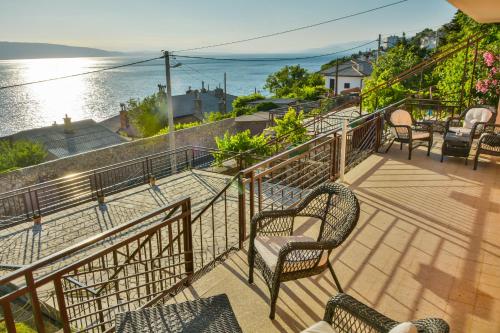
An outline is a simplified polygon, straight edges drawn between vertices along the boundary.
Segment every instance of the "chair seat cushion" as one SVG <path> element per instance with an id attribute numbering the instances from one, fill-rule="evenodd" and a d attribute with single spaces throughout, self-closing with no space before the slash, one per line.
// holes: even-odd
<path id="1" fill-rule="evenodd" d="M 324 321 L 319 321 L 305 330 L 304 330 L 300 333 L 337 333 L 337 332 L 328 322 Z"/>
<path id="2" fill-rule="evenodd" d="M 461 133 L 469 135 L 471 132 L 471 128 L 461 127 L 450 127 L 449 130 L 450 132 L 457 133 Z"/>
<path id="3" fill-rule="evenodd" d="M 255 248 L 271 271 L 275 271 L 280 251 L 288 242 L 316 242 L 316 240 L 310 237 L 301 235 L 295 236 L 259 236 L 255 238 Z M 319 260 L 318 266 L 326 264 L 328 259 L 328 255 L 326 251 L 307 251 L 307 256 L 303 259 L 292 259 L 288 258 L 284 265 L 283 270 L 285 272 L 295 271 L 299 267 L 305 267 L 312 266 Z"/>
<path id="4" fill-rule="evenodd" d="M 410 322 L 404 322 L 397 325 L 390 330 L 389 333 L 418 333 L 417 327 Z"/>
<path id="5" fill-rule="evenodd" d="M 412 131 L 412 139 L 416 140 L 420 140 L 427 139 L 430 137 L 430 133 L 428 132 L 416 131 Z"/>
<path id="6" fill-rule="evenodd" d="M 481 107 L 476 107 L 468 110 L 464 118 L 464 127 L 467 128 L 471 129 L 476 122 L 488 122 L 491 118 L 493 114 L 492 111 L 487 108 Z"/>

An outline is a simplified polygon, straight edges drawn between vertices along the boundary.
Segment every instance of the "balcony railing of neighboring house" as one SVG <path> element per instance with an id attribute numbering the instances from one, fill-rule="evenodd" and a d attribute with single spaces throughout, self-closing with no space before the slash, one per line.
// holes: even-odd
<path id="1" fill-rule="evenodd" d="M 288 112 L 289 108 L 294 108 L 298 112 L 303 111 L 306 116 L 316 109 L 320 109 L 321 114 L 330 113 L 337 110 L 341 110 L 348 107 L 358 105 L 359 103 L 359 97 L 355 96 L 347 95 L 338 95 L 340 96 L 331 97 L 318 100 L 300 103 L 293 105 L 269 110 L 269 119 L 272 124 L 275 118 L 281 118 Z"/>
<path id="2" fill-rule="evenodd" d="M 214 162 L 213 152 L 217 150 L 203 147 L 186 146 L 173 151 L 169 151 L 158 153 L 93 170 L 88 171 L 0 194 L 0 229 L 35 219 L 94 200 L 104 201 L 105 196 L 148 183 L 155 179 L 163 178 L 193 168 L 206 168 Z M 227 154 L 229 160 L 237 154 Z"/>
<path id="3" fill-rule="evenodd" d="M 194 273 L 194 265 L 193 254 L 200 251 L 199 245 L 195 244 L 192 237 L 190 199 L 184 199 L 167 206 L 58 252 L 0 278 L 0 285 L 6 285 L 23 279 L 25 284 L 0 298 L 0 305 L 8 332 L 15 332 L 16 313 L 13 308 L 20 297 L 26 297 L 30 300 L 25 303 L 24 312 L 29 314 L 29 322 L 40 332 L 45 332 L 49 318 L 44 310 L 48 305 L 42 301 L 48 293 L 55 302 L 54 306 L 58 309 L 58 321 L 65 332 L 105 332 L 113 328 L 115 314 L 121 311 L 137 309 L 151 305 L 183 286 Z M 100 246 L 98 250 L 92 253 L 87 250 Z"/>

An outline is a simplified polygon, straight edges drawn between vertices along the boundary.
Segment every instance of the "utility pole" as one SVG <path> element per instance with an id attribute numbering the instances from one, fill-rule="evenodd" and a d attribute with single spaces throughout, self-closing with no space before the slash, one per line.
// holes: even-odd
<path id="1" fill-rule="evenodd" d="M 334 86 L 335 96 L 339 95 L 338 94 L 338 79 L 339 63 L 339 58 L 336 59 L 336 63 L 335 80 L 335 88 Z"/>
<path id="2" fill-rule="evenodd" d="M 167 97 L 166 95 L 167 114 L 169 130 L 168 136 L 169 140 L 169 148 L 173 153 L 176 148 L 174 130 L 175 132 L 174 117 L 174 113 L 172 99 L 171 74 L 170 76 L 170 58 L 169 51 L 164 51 L 165 64 L 166 78 L 166 91 Z M 176 171 L 176 156 L 174 152 L 171 156 L 171 171 L 173 175 Z"/>
<path id="3" fill-rule="evenodd" d="M 224 113 L 227 113 L 227 76 L 225 71 L 224 74 Z"/>
<path id="4" fill-rule="evenodd" d="M 379 34 L 378 37 L 378 46 L 377 50 L 376 61 L 378 61 L 380 55 L 381 45 L 381 34 Z"/>

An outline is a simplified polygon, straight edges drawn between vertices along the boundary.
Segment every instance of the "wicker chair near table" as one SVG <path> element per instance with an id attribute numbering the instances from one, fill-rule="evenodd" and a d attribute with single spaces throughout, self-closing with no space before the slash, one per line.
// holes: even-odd
<path id="1" fill-rule="evenodd" d="M 477 168 L 479 156 L 480 154 L 484 154 L 496 156 L 500 156 L 500 124 L 489 124 L 485 126 L 484 133 L 481 135 L 477 145 L 477 149 L 474 161 L 474 170 L 478 169 Z"/>
<path id="2" fill-rule="evenodd" d="M 400 148 L 402 151 L 403 143 L 409 144 L 409 150 L 408 159 L 411 160 L 412 150 L 421 145 L 421 144 L 414 145 L 414 142 L 427 143 L 428 150 L 427 151 L 427 156 L 429 156 L 433 141 L 433 133 L 432 126 L 426 123 L 415 122 L 410 112 L 402 109 L 398 109 L 386 113 L 385 118 L 389 126 L 394 137 L 385 151 L 387 153 L 395 141 L 400 143 Z"/>
<path id="3" fill-rule="evenodd" d="M 251 221 L 251 226 L 248 256 L 249 268 L 249 283 L 253 283 L 253 276 L 254 266 L 259 269 L 270 291 L 270 318 L 274 320 L 276 303 L 281 282 L 312 276 L 322 272 L 328 268 L 332 275 L 338 290 L 342 292 L 341 286 L 329 260 L 330 253 L 345 241 L 356 225 L 359 217 L 359 203 L 352 191 L 343 185 L 328 182 L 317 187 L 293 208 L 273 211 L 263 211 L 255 215 Z M 294 219 L 305 217 L 319 224 L 319 233 L 313 237 L 294 234 Z"/>
<path id="4" fill-rule="evenodd" d="M 400 323 L 389 318 L 346 294 L 338 294 L 331 298 L 327 304 L 323 320 L 303 331 L 303 333 L 338 333 L 342 332 L 371 333 L 400 333 L 404 332 L 433 333 L 449 333 L 449 325 L 443 320 L 439 318 L 429 318 Z"/>
<path id="5" fill-rule="evenodd" d="M 496 111 L 494 107 L 486 105 L 475 105 L 477 106 L 470 107 L 465 110 L 457 117 L 451 117 L 446 121 L 445 126 L 444 137 L 448 132 L 457 133 L 461 133 L 465 135 L 471 136 L 471 139 L 478 137 L 482 132 L 486 124 L 495 122 L 496 115 Z"/>

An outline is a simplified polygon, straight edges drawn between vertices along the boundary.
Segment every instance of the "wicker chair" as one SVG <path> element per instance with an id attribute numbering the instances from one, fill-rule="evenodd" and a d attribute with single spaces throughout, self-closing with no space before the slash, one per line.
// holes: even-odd
<path id="1" fill-rule="evenodd" d="M 500 124 L 489 124 L 485 126 L 484 133 L 481 135 L 477 145 L 477 149 L 474 161 L 474 170 L 478 169 L 477 168 L 479 156 L 481 154 L 485 154 L 489 155 L 500 156 Z"/>
<path id="2" fill-rule="evenodd" d="M 398 109 L 390 112 L 386 112 L 385 118 L 389 126 L 394 137 L 385 151 L 387 153 L 395 141 L 400 143 L 400 148 L 402 151 L 403 143 L 409 144 L 409 150 L 408 159 L 411 160 L 412 150 L 426 143 L 428 148 L 427 152 L 427 156 L 429 156 L 433 141 L 433 133 L 432 126 L 427 123 L 416 122 L 413 118 L 410 112 L 402 109 Z M 413 142 L 417 142 L 416 146 Z"/>
<path id="3" fill-rule="evenodd" d="M 396 326 L 400 323 L 389 318 L 360 302 L 348 295 L 340 293 L 330 299 L 326 306 L 323 322 L 316 323 L 314 332 L 337 332 L 376 333 L 374 332 L 386 333 Z M 419 333 L 449 333 L 449 326 L 444 320 L 437 318 L 427 318 L 418 320 L 410 321 L 417 329 Z M 302 332 L 309 332 L 307 330 Z"/>
<path id="4" fill-rule="evenodd" d="M 471 136 L 471 139 L 479 137 L 486 124 L 495 122 L 496 115 L 496 111 L 494 107 L 486 105 L 475 105 L 477 106 L 470 107 L 463 111 L 460 116 L 455 117 L 451 117 L 446 121 L 445 126 L 444 137 L 449 132 L 456 133 L 460 132 L 460 133 Z"/>
<path id="5" fill-rule="evenodd" d="M 249 283 L 253 283 L 253 276 L 254 266 L 259 269 L 270 291 L 270 318 L 274 320 L 276 303 L 281 282 L 312 276 L 320 273 L 329 268 L 338 290 L 342 293 L 342 289 L 329 260 L 330 253 L 345 241 L 356 225 L 359 217 L 359 203 L 352 191 L 340 184 L 328 182 L 315 188 L 293 208 L 276 211 L 263 211 L 255 215 L 251 221 L 248 257 L 249 267 Z M 297 217 L 314 218 L 319 224 L 319 232 L 316 238 L 294 234 L 294 222 Z"/>

